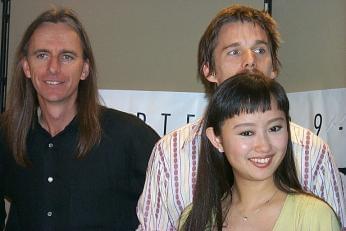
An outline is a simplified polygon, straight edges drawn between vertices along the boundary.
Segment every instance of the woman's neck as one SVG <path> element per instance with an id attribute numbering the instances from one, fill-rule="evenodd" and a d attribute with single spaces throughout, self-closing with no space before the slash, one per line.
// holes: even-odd
<path id="1" fill-rule="evenodd" d="M 239 182 L 235 182 L 232 188 L 232 203 L 245 210 L 251 210 L 256 209 L 274 197 L 275 197 L 276 192 L 280 190 L 276 186 L 272 180 L 266 180 L 268 181 L 256 182 L 248 182 L 250 181 L 244 182 L 245 181 Z"/>
<path id="2" fill-rule="evenodd" d="M 287 195 L 286 193 L 281 191 L 275 186 L 274 182 L 269 180 L 270 181 L 261 181 L 235 182 L 232 188 L 230 195 L 223 202 L 224 211 L 227 213 L 224 225 L 225 229 L 238 230 L 272 230 L 279 216 Z"/>

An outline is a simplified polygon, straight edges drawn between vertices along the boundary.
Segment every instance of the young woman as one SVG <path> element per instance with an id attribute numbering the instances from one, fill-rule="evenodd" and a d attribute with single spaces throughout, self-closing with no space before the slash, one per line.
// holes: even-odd
<path id="1" fill-rule="evenodd" d="M 186 208 L 180 219 L 180 230 L 309 230 L 340 230 L 340 224 L 333 210 L 322 200 L 303 191 L 297 177 L 292 150 L 289 126 L 289 101 L 283 88 L 279 83 L 258 73 L 250 73 L 246 72 L 237 75 L 225 81 L 219 87 L 213 96 L 207 109 L 204 123 L 201 147 L 201 154 L 198 169 L 198 176 L 192 205 Z"/>

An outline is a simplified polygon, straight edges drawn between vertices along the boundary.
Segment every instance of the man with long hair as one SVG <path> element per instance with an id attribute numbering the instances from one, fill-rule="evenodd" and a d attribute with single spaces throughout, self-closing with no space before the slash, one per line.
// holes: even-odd
<path id="1" fill-rule="evenodd" d="M 247 6 L 233 5 L 220 11 L 210 23 L 201 38 L 198 51 L 198 72 L 208 95 L 212 95 L 218 85 L 228 78 L 245 70 L 256 70 L 262 72 L 265 76 L 274 79 L 278 76 L 280 64 L 277 54 L 280 42 L 280 37 L 276 23 L 272 17 L 265 12 L 257 10 Z M 177 230 L 179 216 L 185 207 L 192 202 L 197 176 L 197 170 L 200 148 L 202 119 L 195 122 L 173 131 L 165 136 L 156 144 L 150 159 L 144 189 L 138 203 L 137 214 L 140 221 L 139 230 Z M 322 198 L 333 207 L 345 227 L 346 222 L 345 205 L 340 176 L 329 148 L 325 142 L 310 131 L 291 122 L 290 125 L 294 156 L 296 161 L 297 174 L 304 190 L 309 191 Z"/>
<path id="2" fill-rule="evenodd" d="M 9 199 L 11 205 L 6 226 L 8 230 L 130 230 L 138 225 L 135 210 L 136 204 L 144 183 L 145 171 L 150 152 L 159 137 L 150 127 L 134 116 L 101 106 L 97 89 L 96 68 L 93 54 L 88 37 L 81 23 L 74 12 L 69 9 L 56 7 L 40 14 L 26 30 L 16 53 L 7 109 L 1 117 L 0 143 L 1 165 L 1 194 Z M 1 225 L 4 226 L 4 216 L 2 215 Z"/>

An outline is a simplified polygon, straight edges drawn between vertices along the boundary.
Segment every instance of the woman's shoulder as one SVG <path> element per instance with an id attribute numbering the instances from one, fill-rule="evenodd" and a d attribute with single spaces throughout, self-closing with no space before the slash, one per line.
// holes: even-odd
<path id="1" fill-rule="evenodd" d="M 306 194 L 292 194 L 294 195 L 289 195 L 288 201 L 289 200 L 294 204 L 297 209 L 308 210 L 312 210 L 312 212 L 317 209 L 318 210 L 328 210 L 333 211 L 332 209 L 326 202 L 319 198 L 312 195 Z"/>
<path id="2" fill-rule="evenodd" d="M 316 229 L 321 230 L 338 230 L 340 224 L 338 220 L 337 216 L 333 209 L 323 200 L 319 198 L 312 195 L 306 194 L 297 194 L 293 195 L 290 195 L 291 205 L 293 209 L 292 214 L 296 214 L 301 227 L 314 225 Z"/>

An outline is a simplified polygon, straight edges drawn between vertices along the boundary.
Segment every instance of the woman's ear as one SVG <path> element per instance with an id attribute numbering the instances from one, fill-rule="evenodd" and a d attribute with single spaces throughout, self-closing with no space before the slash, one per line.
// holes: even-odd
<path id="1" fill-rule="evenodd" d="M 209 140 L 212 144 L 220 153 L 224 152 L 224 151 L 221 138 L 220 136 L 216 136 L 213 128 L 212 127 L 208 127 L 206 130 L 206 134 Z"/>

